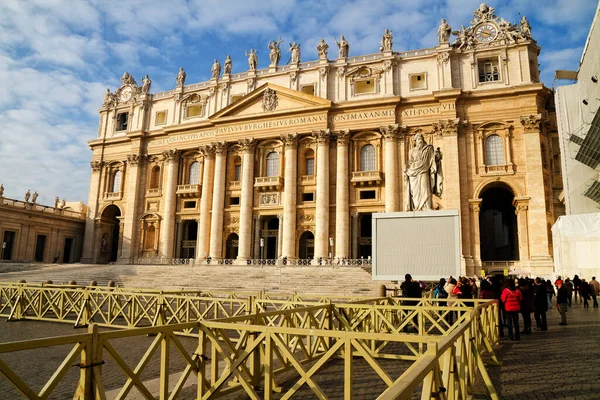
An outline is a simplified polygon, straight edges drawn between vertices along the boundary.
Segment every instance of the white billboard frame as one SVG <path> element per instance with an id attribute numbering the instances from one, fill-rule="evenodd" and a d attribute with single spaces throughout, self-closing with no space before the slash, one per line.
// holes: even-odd
<path id="1" fill-rule="evenodd" d="M 460 219 L 458 210 L 439 210 L 435 211 L 401 212 L 377 213 L 372 213 L 372 220 L 372 279 L 375 280 L 392 280 L 403 281 L 406 273 L 410 273 L 415 280 L 432 281 L 437 281 L 442 277 L 447 278 L 450 276 L 456 277 L 460 276 L 461 269 Z M 444 272 L 438 275 L 431 275 L 421 274 L 413 270 L 398 270 L 398 274 L 386 274 L 380 273 L 378 262 L 383 257 L 382 250 L 378 248 L 378 225 L 391 219 L 395 219 L 401 221 L 409 218 L 414 220 L 415 218 L 432 221 L 431 232 L 435 232 L 435 220 L 441 218 L 451 218 L 453 222 L 454 240 L 453 253 L 451 257 L 454 261 L 453 265 L 448 265 Z"/>

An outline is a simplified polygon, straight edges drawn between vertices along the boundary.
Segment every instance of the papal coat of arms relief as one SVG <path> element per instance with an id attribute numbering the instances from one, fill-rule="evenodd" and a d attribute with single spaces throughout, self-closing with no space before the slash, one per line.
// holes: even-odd
<path id="1" fill-rule="evenodd" d="M 262 103 L 262 107 L 265 112 L 269 111 L 273 111 L 277 108 L 278 104 L 278 99 L 276 91 L 272 89 L 268 88 L 264 91 Z"/>

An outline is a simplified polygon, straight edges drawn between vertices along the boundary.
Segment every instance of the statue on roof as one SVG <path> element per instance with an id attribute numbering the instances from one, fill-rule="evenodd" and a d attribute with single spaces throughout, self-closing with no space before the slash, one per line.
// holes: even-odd
<path id="1" fill-rule="evenodd" d="M 277 67 L 281 57 L 280 43 L 284 41 L 280 38 L 277 39 L 279 40 L 269 42 L 268 46 L 269 50 L 269 54 L 270 64 L 271 67 Z"/>
<path id="2" fill-rule="evenodd" d="M 253 49 L 251 49 L 250 52 L 251 53 L 245 52 L 245 54 L 248 58 L 248 62 L 250 70 L 252 71 L 256 71 L 258 64 L 258 59 L 256 51 Z"/>
<path id="3" fill-rule="evenodd" d="M 339 58 L 347 58 L 349 54 L 349 44 L 345 39 L 343 35 L 342 35 L 340 40 L 339 43 L 336 39 L 336 44 L 339 48 Z"/>
<path id="4" fill-rule="evenodd" d="M 114 98 L 114 96 L 111 92 L 109 88 L 107 88 L 105 93 L 104 96 L 103 105 L 109 105 L 113 102 Z"/>
<path id="5" fill-rule="evenodd" d="M 224 74 L 231 74 L 232 68 L 232 61 L 230 55 L 228 54 L 224 64 Z"/>
<path id="6" fill-rule="evenodd" d="M 184 67 L 180 67 L 179 71 L 176 77 L 177 85 L 177 87 L 183 87 L 185 82 L 186 76 L 186 74 L 183 68 Z"/>
<path id="7" fill-rule="evenodd" d="M 526 38 L 531 38 L 531 27 L 525 15 L 521 18 L 520 23 L 520 28 L 522 35 Z"/>
<path id="8" fill-rule="evenodd" d="M 36 205 L 37 199 L 39 195 L 37 191 L 34 191 L 33 195 L 32 196 L 32 203 Z"/>
<path id="9" fill-rule="evenodd" d="M 142 85 L 143 83 L 142 89 L 142 93 L 144 94 L 148 94 L 150 90 L 151 84 L 152 82 L 149 77 L 147 73 L 142 80 Z"/>
<path id="10" fill-rule="evenodd" d="M 328 51 L 328 44 L 324 41 L 323 37 L 316 48 L 318 52 L 319 59 L 323 59 L 325 60 L 327 59 Z"/>
<path id="11" fill-rule="evenodd" d="M 442 18 L 440 24 L 438 28 L 438 36 L 439 44 L 444 44 L 449 42 L 449 38 L 451 33 L 451 29 L 450 25 L 446 22 L 446 20 Z"/>
<path id="12" fill-rule="evenodd" d="M 0 184 L 0 198 L 3 197 L 4 189 L 4 188 L 3 184 Z"/>
<path id="13" fill-rule="evenodd" d="M 25 194 L 25 198 L 24 196 L 25 202 L 28 202 L 30 198 L 31 194 L 30 190 L 26 190 L 28 191 Z"/>
<path id="14" fill-rule="evenodd" d="M 381 52 L 388 51 L 392 51 L 393 40 L 393 36 L 391 31 L 390 30 L 386 28 L 384 33 L 382 37 L 380 49 Z"/>
<path id="15" fill-rule="evenodd" d="M 221 71 L 221 66 L 217 59 L 214 59 L 214 62 L 211 69 L 212 79 L 218 79 L 220 75 Z"/>
<path id="16" fill-rule="evenodd" d="M 473 14 L 474 18 L 471 21 L 471 25 L 474 25 L 482 21 L 492 20 L 496 20 L 499 18 L 494 14 L 495 8 L 489 6 L 485 3 L 482 3 L 477 10 L 475 10 Z"/>
<path id="17" fill-rule="evenodd" d="M 300 45 L 295 42 L 291 43 L 290 42 L 291 62 L 292 64 L 296 64 L 300 62 L 300 57 L 301 53 L 300 49 Z"/>
<path id="18" fill-rule="evenodd" d="M 132 85 L 137 86 L 137 84 L 134 78 L 127 72 L 125 72 L 121 78 L 120 80 L 122 83 L 122 85 Z"/>

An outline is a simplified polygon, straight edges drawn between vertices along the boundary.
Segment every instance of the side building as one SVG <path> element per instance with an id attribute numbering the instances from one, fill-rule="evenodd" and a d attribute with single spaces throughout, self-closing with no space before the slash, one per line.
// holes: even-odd
<path id="1" fill-rule="evenodd" d="M 270 67 L 258 70 L 255 51 L 248 53 L 248 72 L 231 74 L 231 57 L 224 61 L 223 75 L 216 59 L 210 81 L 186 85 L 184 69 L 178 73 L 176 89 L 152 95 L 147 75 L 140 87 L 127 72 L 115 94 L 108 90 L 100 114 L 98 137 L 89 142 L 93 156 L 83 262 L 136 262 L 140 259 L 199 258 L 252 264 L 256 260 L 331 260 L 342 263 L 371 256 L 371 214 L 406 210 L 409 200 L 404 172 L 417 136 L 434 147 L 440 185 L 430 201 L 433 209 L 456 209 L 460 212 L 463 272 L 470 275 L 486 270 L 510 268 L 548 275 L 553 270 L 551 226 L 564 209 L 554 195 L 556 173 L 550 160 L 558 152 L 551 91 L 539 83 L 538 56 L 540 52 L 525 16 L 517 26 L 497 17 L 493 8 L 483 4 L 474 12 L 470 25 L 451 39 L 451 27 L 442 19 L 438 47 L 413 51 L 393 52 L 391 31 L 385 30 L 379 53 L 349 57 L 349 44 L 342 36 L 334 60 L 324 40 L 318 44 L 318 61 L 300 62 L 299 46 L 291 45 L 291 64 L 279 66 L 279 42 L 270 42 Z"/>

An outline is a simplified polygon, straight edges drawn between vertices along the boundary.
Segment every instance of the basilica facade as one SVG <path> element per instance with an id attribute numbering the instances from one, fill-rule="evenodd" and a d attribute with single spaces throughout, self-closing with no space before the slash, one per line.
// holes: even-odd
<path id="1" fill-rule="evenodd" d="M 338 263 L 371 258 L 371 214 L 412 209 L 406 172 L 417 135 L 435 149 L 436 185 L 426 208 L 460 211 L 463 272 L 470 275 L 486 270 L 510 268 L 548 275 L 553 267 L 550 227 L 563 210 L 557 198 L 561 183 L 551 91 L 539 83 L 538 56 L 540 52 L 525 16 L 518 25 L 497 17 L 493 8 L 483 4 L 475 11 L 469 27 L 453 32 L 444 19 L 440 22 L 437 47 L 412 51 L 393 50 L 393 30 L 384 30 L 378 54 L 351 56 L 351 45 L 343 36 L 331 47 L 323 40 L 317 45 L 319 60 L 301 62 L 300 45 L 290 44 L 291 63 L 279 66 L 281 40 L 269 43 L 270 67 L 257 70 L 257 52 L 247 53 L 248 72 L 231 73 L 232 57 L 214 63 L 210 81 L 187 84 L 183 67 L 176 76 L 174 90 L 152 94 L 149 76 L 139 84 L 126 72 L 116 92 L 107 91 L 101 110 L 98 137 L 89 142 L 93 155 L 83 262 L 129 262 L 188 259 L 249 263 L 262 259 L 292 264 L 298 260 L 333 260 Z"/>

